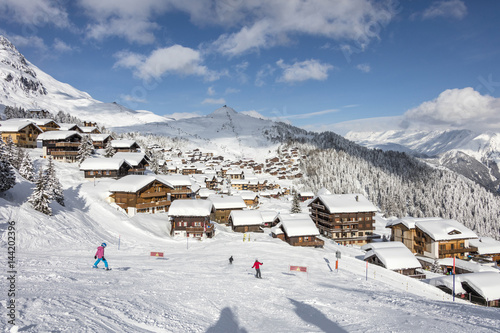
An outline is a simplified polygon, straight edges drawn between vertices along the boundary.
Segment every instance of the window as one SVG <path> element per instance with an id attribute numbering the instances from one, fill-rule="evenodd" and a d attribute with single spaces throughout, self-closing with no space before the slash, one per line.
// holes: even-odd
<path id="1" fill-rule="evenodd" d="M 309 237 L 304 237 L 304 241 L 309 241 Z"/>
<path id="2" fill-rule="evenodd" d="M 201 222 L 194 222 L 194 226 L 198 227 L 201 226 Z"/>

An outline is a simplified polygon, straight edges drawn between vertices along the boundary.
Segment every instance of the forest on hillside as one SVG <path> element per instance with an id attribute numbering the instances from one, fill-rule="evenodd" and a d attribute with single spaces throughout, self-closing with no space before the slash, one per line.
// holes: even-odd
<path id="1" fill-rule="evenodd" d="M 331 132 L 315 133 L 307 132 L 285 124 L 277 124 L 278 129 L 274 131 L 271 140 L 285 142 L 289 145 L 299 146 L 302 154 L 307 157 L 300 162 L 305 176 L 299 182 L 305 188 L 315 192 L 323 187 L 334 193 L 361 193 L 378 206 L 386 217 L 394 216 L 399 217 L 409 216 L 418 217 L 440 217 L 459 221 L 482 236 L 489 236 L 500 240 L 500 197 L 461 175 L 442 168 L 436 168 L 404 153 L 365 148 Z"/>

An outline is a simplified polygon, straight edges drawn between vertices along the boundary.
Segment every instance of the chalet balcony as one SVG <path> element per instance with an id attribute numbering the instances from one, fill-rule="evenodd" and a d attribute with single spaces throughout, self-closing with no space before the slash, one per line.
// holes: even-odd
<path id="1" fill-rule="evenodd" d="M 170 192 L 173 194 L 190 194 L 193 192 L 189 189 L 174 189 Z"/>
<path id="2" fill-rule="evenodd" d="M 473 247 L 467 247 L 469 248 L 465 248 L 446 250 L 439 250 L 439 254 L 445 255 L 448 254 L 462 254 L 468 252 L 472 252 L 477 250 L 477 248 Z"/>
<path id="3" fill-rule="evenodd" d="M 161 197 L 165 197 L 167 196 L 167 192 L 165 191 L 161 191 L 159 192 L 153 192 L 143 193 L 139 196 L 142 198 L 146 198 Z"/>
<path id="4" fill-rule="evenodd" d="M 76 156 L 78 155 L 78 151 L 50 151 L 50 154 L 48 155 L 57 156 Z"/>
<path id="5" fill-rule="evenodd" d="M 324 245 L 324 241 L 319 239 L 315 241 L 309 241 L 297 242 L 290 245 L 294 246 L 313 247 L 323 247 Z"/>
<path id="6" fill-rule="evenodd" d="M 201 233 L 205 232 L 205 231 L 204 227 L 186 227 L 186 232 L 193 233 Z M 212 229 L 207 228 L 207 231 L 209 231 Z"/>
<path id="7" fill-rule="evenodd" d="M 310 205 L 312 206 L 311 207 L 315 209 L 323 210 L 323 211 L 325 210 L 325 206 L 318 204 L 314 203 Z"/>
<path id="8" fill-rule="evenodd" d="M 57 142 L 56 144 L 55 142 L 55 147 L 74 147 L 78 148 L 80 145 L 80 143 L 76 142 Z"/>
<path id="9" fill-rule="evenodd" d="M 138 209 L 144 209 L 149 208 L 166 206 L 170 206 L 171 202 L 172 201 L 164 200 L 163 201 L 153 202 L 137 204 L 136 207 Z"/>

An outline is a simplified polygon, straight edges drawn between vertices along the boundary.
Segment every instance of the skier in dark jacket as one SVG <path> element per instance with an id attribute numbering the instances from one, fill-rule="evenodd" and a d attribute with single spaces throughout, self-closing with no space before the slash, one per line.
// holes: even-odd
<path id="1" fill-rule="evenodd" d="M 105 265 L 105 269 L 108 270 L 109 270 L 108 264 L 106 259 L 104 257 L 104 249 L 107 245 L 106 243 L 102 243 L 97 249 L 97 251 L 94 257 L 94 259 L 98 259 L 97 260 L 94 264 L 93 268 L 98 268 L 98 263 L 99 265 L 100 261 L 103 261 Z"/>
<path id="2" fill-rule="evenodd" d="M 251 267 L 256 269 L 256 273 L 255 277 L 258 278 L 262 278 L 261 275 L 260 269 L 260 265 L 263 265 L 263 263 L 259 262 L 258 259 L 256 259 L 253 266 Z"/>
<path id="3" fill-rule="evenodd" d="M 232 256 L 229 258 L 229 263 L 232 264 L 233 260 L 234 260 Z"/>

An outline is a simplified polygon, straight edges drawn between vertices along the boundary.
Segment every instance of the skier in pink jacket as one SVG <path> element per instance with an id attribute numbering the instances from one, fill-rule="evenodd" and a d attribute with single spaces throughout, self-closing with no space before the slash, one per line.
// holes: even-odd
<path id="1" fill-rule="evenodd" d="M 98 268 L 98 265 L 102 259 L 103 263 L 104 262 L 106 271 L 107 270 L 109 270 L 108 264 L 106 259 L 104 257 L 104 248 L 107 246 L 106 243 L 102 243 L 97 249 L 97 251 L 94 257 L 94 259 L 96 259 L 98 260 L 94 263 L 93 268 Z"/>

